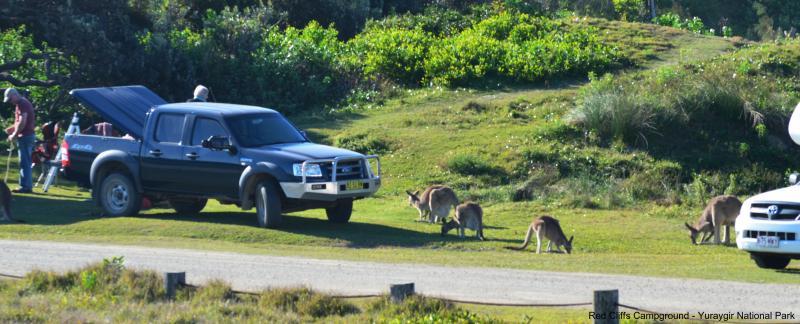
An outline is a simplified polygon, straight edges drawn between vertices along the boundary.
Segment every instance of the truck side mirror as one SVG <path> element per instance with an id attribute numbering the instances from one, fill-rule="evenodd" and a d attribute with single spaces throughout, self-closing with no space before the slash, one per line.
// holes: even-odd
<path id="1" fill-rule="evenodd" d="M 795 172 L 795 173 L 790 174 L 788 178 L 788 181 L 790 185 L 796 185 L 798 182 L 800 175 L 800 174 L 799 174 Z"/>
<path id="2" fill-rule="evenodd" d="M 214 135 L 216 136 L 211 136 L 207 139 L 202 141 L 201 144 L 202 147 L 211 149 L 212 150 L 227 150 L 234 155 L 237 151 L 235 146 L 231 145 L 228 137 L 224 136 L 218 136 Z"/>

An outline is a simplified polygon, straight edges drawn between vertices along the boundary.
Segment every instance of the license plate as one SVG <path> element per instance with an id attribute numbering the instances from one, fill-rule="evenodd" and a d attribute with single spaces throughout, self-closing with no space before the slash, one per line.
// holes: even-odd
<path id="1" fill-rule="evenodd" d="M 363 189 L 363 182 L 359 181 L 348 181 L 346 184 L 345 189 L 349 191 L 350 190 L 358 190 Z"/>
<path id="2" fill-rule="evenodd" d="M 761 247 L 770 248 L 778 248 L 780 239 L 776 236 L 758 236 L 757 239 L 757 246 Z"/>

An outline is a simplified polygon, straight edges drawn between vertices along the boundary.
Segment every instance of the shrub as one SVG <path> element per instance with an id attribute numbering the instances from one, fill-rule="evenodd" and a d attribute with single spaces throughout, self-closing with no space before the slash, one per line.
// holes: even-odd
<path id="1" fill-rule="evenodd" d="M 667 26 L 675 28 L 681 28 L 681 17 L 676 14 L 671 12 L 667 12 L 667 13 L 660 15 L 653 19 L 653 23 L 663 26 Z"/>
<path id="2" fill-rule="evenodd" d="M 658 201 L 674 203 L 678 202 L 675 192 L 680 183 L 683 171 L 681 166 L 677 163 L 669 161 L 659 161 L 652 166 L 645 168 L 643 171 L 637 172 L 623 182 L 622 188 L 626 190 L 634 199 L 643 200 Z"/>
<path id="3" fill-rule="evenodd" d="M 643 15 L 646 10 L 644 0 L 613 0 L 614 8 L 617 14 L 622 20 L 627 21 L 638 21 Z"/>
<path id="4" fill-rule="evenodd" d="M 66 291 L 77 285 L 80 280 L 78 272 L 70 272 L 60 275 L 53 272 L 49 272 L 34 270 L 25 275 L 25 283 L 22 293 L 44 293 L 54 291 Z"/>
<path id="5" fill-rule="evenodd" d="M 419 29 L 377 28 L 370 28 L 350 42 L 361 59 L 364 66 L 364 72 L 367 76 L 376 77 L 386 77 L 408 85 L 418 85 L 424 76 L 425 72 L 423 63 L 428 54 L 429 47 L 435 40 L 431 34 Z"/>
<path id="6" fill-rule="evenodd" d="M 476 113 L 481 113 L 487 110 L 488 109 L 486 105 L 485 104 L 474 101 L 469 101 L 468 103 L 464 105 L 461 109 L 463 111 L 470 111 Z"/>
<path id="7" fill-rule="evenodd" d="M 445 168 L 451 171 L 459 174 L 475 176 L 499 174 L 503 173 L 502 169 L 497 168 L 481 158 L 470 154 L 458 154 L 449 159 L 445 164 Z"/>
<path id="8" fill-rule="evenodd" d="M 496 76 L 507 49 L 507 44 L 494 38 L 488 37 L 470 29 L 454 37 L 435 42 L 431 48 L 429 57 L 425 60 L 425 79 L 433 84 L 448 86 L 465 85 L 483 78 Z"/>
<path id="9" fill-rule="evenodd" d="M 334 145 L 343 148 L 365 154 L 382 154 L 391 152 L 392 146 L 388 140 L 380 138 L 373 134 L 361 133 L 354 134 L 344 134 L 337 136 L 334 140 Z"/>
<path id="10" fill-rule="evenodd" d="M 259 302 L 262 306 L 281 309 L 282 311 L 292 312 L 317 318 L 331 316 L 343 316 L 348 314 L 357 313 L 358 309 L 353 304 L 325 295 L 316 294 L 312 290 L 305 288 L 297 289 L 279 289 L 269 290 L 262 293 Z"/>
<path id="11" fill-rule="evenodd" d="M 226 283 L 220 280 L 212 280 L 197 288 L 197 289 L 193 296 L 192 301 L 198 303 L 221 302 L 238 300 L 229 284 Z"/>
<path id="12" fill-rule="evenodd" d="M 580 93 L 577 106 L 570 114 L 572 122 L 609 139 L 622 138 L 629 143 L 656 135 L 686 140 L 693 131 L 702 132 L 722 129 L 721 125 L 737 124 L 749 134 L 764 133 L 758 125 L 782 125 L 784 118 L 800 97 L 795 89 L 786 85 L 793 83 L 784 76 L 788 73 L 796 73 L 800 70 L 795 62 L 800 58 L 800 43 L 794 41 L 785 43 L 753 47 L 704 62 L 687 65 L 679 69 L 663 68 L 654 73 L 640 73 L 613 79 L 609 76 L 600 79 L 592 78 L 591 84 Z M 710 124 L 717 125 L 712 129 L 707 129 Z"/>

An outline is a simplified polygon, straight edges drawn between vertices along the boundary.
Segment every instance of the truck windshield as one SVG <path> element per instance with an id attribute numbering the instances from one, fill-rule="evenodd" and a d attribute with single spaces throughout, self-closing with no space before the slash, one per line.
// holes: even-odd
<path id="1" fill-rule="evenodd" d="M 289 122 L 279 114 L 271 113 L 260 113 L 254 114 L 241 115 L 225 118 L 236 139 L 239 144 L 244 147 L 255 147 L 267 145 L 287 143 L 305 142 L 306 140 L 302 134 Z"/>

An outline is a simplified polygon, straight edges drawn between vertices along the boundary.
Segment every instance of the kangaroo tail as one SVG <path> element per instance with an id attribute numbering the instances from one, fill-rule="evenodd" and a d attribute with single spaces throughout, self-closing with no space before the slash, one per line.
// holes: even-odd
<path id="1" fill-rule="evenodd" d="M 526 248 L 530 242 L 532 235 L 534 231 L 533 225 L 532 223 L 529 227 L 524 240 L 523 244 L 519 247 L 506 247 L 507 249 L 514 250 L 522 250 Z"/>

